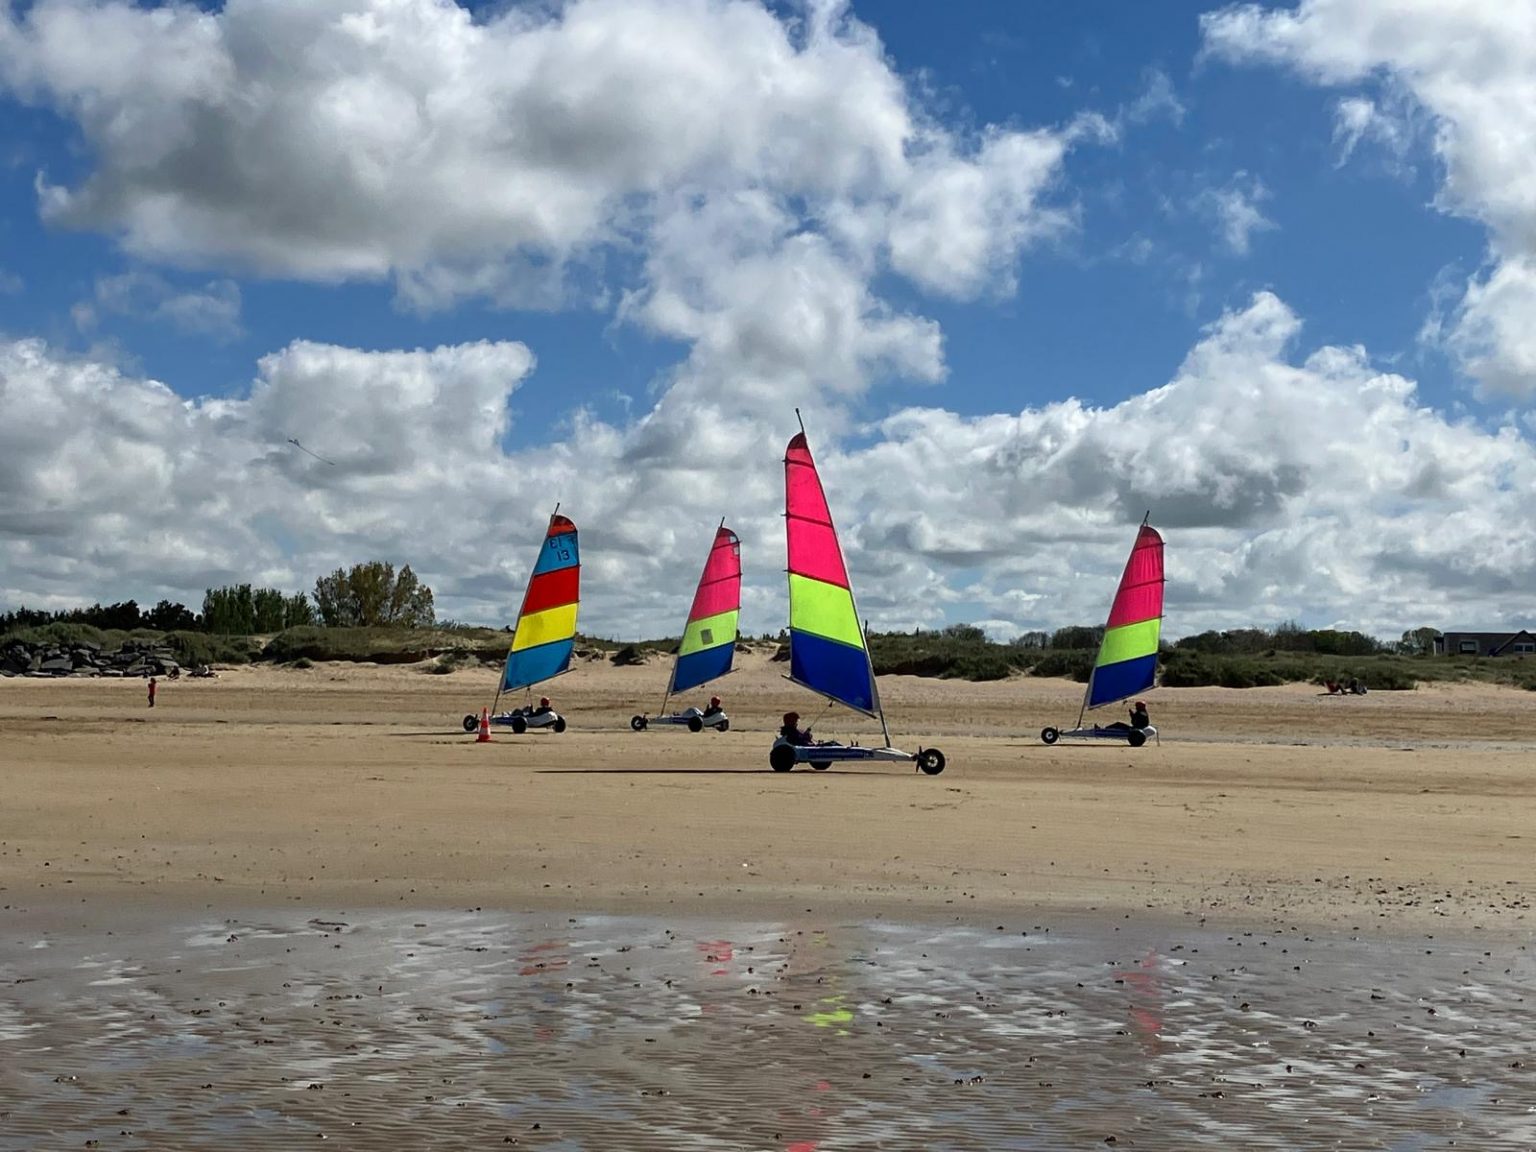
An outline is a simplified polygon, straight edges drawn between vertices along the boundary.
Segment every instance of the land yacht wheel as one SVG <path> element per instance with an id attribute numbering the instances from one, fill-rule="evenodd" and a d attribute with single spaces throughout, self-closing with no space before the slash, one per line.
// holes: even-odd
<path id="1" fill-rule="evenodd" d="M 567 727 L 567 723 L 564 717 L 558 717 L 553 723 L 552 728 L 555 733 L 563 733 Z"/>
<path id="2" fill-rule="evenodd" d="M 630 725 L 633 731 L 638 732 L 644 731 L 647 727 L 647 718 L 641 715 L 634 715 L 630 721 Z"/>
<path id="3" fill-rule="evenodd" d="M 943 753 L 935 748 L 929 748 L 919 753 L 917 759 L 918 768 L 924 773 L 931 776 L 941 773 L 946 765 L 946 759 Z"/>
<path id="4" fill-rule="evenodd" d="M 478 718 L 472 714 L 466 714 L 463 720 L 463 728 L 465 732 L 475 732 L 478 727 Z"/>
<path id="5" fill-rule="evenodd" d="M 1147 737 L 1144 731 L 1137 729 L 1131 729 L 1127 735 L 1128 744 L 1132 747 L 1142 747 L 1146 742 Z"/>
<path id="6" fill-rule="evenodd" d="M 701 732 L 704 726 L 702 719 L 698 716 L 692 716 L 688 719 L 687 726 L 690 732 L 695 733 Z"/>
<path id="7" fill-rule="evenodd" d="M 1052 745 L 1056 743 L 1059 738 L 1060 733 L 1055 727 L 1046 727 L 1041 732 L 1040 737 L 1043 743 L 1047 745 Z"/>
<path id="8" fill-rule="evenodd" d="M 514 734 L 524 734 L 527 730 L 527 724 L 525 719 L 519 716 L 513 718 L 510 725 Z"/>
<path id="9" fill-rule="evenodd" d="M 776 745 L 771 749 L 769 759 L 772 770 L 776 772 L 788 772 L 794 767 L 796 760 L 793 748 L 787 745 Z"/>

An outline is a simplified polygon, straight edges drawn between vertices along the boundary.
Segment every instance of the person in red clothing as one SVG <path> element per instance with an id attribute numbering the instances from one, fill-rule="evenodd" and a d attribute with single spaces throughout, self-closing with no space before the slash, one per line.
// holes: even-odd
<path id="1" fill-rule="evenodd" d="M 147 691 L 148 697 L 148 706 L 152 709 L 155 705 L 157 682 L 154 676 L 149 678 Z"/>

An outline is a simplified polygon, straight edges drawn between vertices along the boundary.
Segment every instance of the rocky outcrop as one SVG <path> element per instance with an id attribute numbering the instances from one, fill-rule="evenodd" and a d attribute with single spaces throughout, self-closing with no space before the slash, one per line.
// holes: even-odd
<path id="1" fill-rule="evenodd" d="M 149 641 L 127 640 L 117 651 L 103 652 L 101 645 L 88 641 L 80 641 L 68 644 L 26 642 L 15 640 L 7 643 L 0 651 L 0 675 L 42 677 L 139 677 L 179 675 L 181 670 L 174 651 L 169 647 Z"/>

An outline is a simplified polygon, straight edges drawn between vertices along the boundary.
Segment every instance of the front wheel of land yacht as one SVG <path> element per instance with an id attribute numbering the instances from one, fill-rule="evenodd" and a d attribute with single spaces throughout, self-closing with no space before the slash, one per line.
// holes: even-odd
<path id="1" fill-rule="evenodd" d="M 698 716 L 691 716 L 688 720 L 687 726 L 690 732 L 695 733 L 701 732 L 704 726 L 702 719 Z"/>
<path id="2" fill-rule="evenodd" d="M 787 745 L 776 745 L 771 749 L 769 759 L 772 770 L 776 772 L 788 772 L 794 767 L 796 759 L 793 748 Z"/>
<path id="3" fill-rule="evenodd" d="M 1144 731 L 1137 729 L 1131 729 L 1127 735 L 1128 744 L 1132 747 L 1140 747 L 1145 744 L 1147 737 Z"/>
<path id="4" fill-rule="evenodd" d="M 1040 737 L 1043 743 L 1047 745 L 1052 745 L 1056 743 L 1059 738 L 1059 731 L 1053 727 L 1046 727 L 1041 732 Z"/>
<path id="5" fill-rule="evenodd" d="M 520 735 L 525 733 L 527 729 L 527 725 L 525 720 L 521 716 L 513 718 L 510 725 L 514 734 Z"/>
<path id="6" fill-rule="evenodd" d="M 638 732 L 644 731 L 647 726 L 647 721 L 645 717 L 641 715 L 636 715 L 631 718 L 630 725 L 633 731 Z"/>
<path id="7" fill-rule="evenodd" d="M 478 718 L 471 714 L 466 714 L 463 720 L 463 728 L 465 732 L 475 732 L 478 727 Z"/>
<path id="8" fill-rule="evenodd" d="M 918 768 L 924 773 L 932 776 L 941 773 L 947 764 L 943 753 L 939 749 L 929 748 L 919 753 L 917 759 Z"/>

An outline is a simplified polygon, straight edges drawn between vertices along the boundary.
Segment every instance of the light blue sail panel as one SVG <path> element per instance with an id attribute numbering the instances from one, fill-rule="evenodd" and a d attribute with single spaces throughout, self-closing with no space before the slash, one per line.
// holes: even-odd
<path id="1" fill-rule="evenodd" d="M 533 572 L 535 576 L 549 571 L 579 566 L 578 534 L 573 528 L 570 532 L 547 536 L 542 547 Z"/>
<path id="2" fill-rule="evenodd" d="M 1120 700 L 1152 688 L 1155 683 L 1158 656 L 1154 653 L 1146 656 L 1098 667 L 1093 670 L 1088 699 L 1087 708 L 1094 708 L 1104 704 Z"/>
<path id="3" fill-rule="evenodd" d="M 510 691 L 526 687 L 560 674 L 566 671 L 574 651 L 574 637 L 510 652 L 504 670 L 502 691 Z"/>
<path id="4" fill-rule="evenodd" d="M 875 715 L 875 694 L 869 658 L 864 649 L 824 638 L 816 634 L 790 629 L 791 665 L 790 678 L 804 686 L 868 715 Z"/>
<path id="5" fill-rule="evenodd" d="M 734 653 L 734 644 L 722 644 L 715 647 L 679 657 L 676 662 L 671 689 L 671 693 L 680 693 L 724 675 L 730 670 Z"/>

